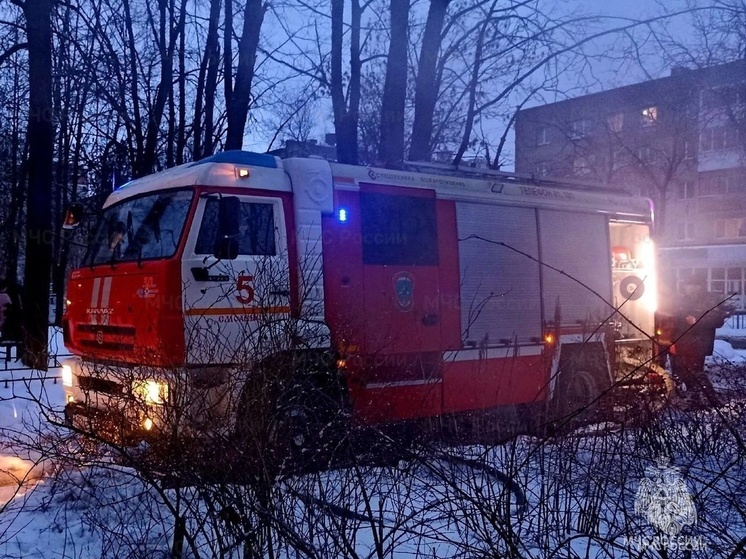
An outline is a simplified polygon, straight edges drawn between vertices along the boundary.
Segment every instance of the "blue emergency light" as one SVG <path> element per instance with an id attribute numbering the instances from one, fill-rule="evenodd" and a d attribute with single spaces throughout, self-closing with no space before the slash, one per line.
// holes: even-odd
<path id="1" fill-rule="evenodd" d="M 344 223 L 346 223 L 348 219 L 348 210 L 345 208 L 340 208 L 338 211 L 338 218 L 339 222 Z"/>

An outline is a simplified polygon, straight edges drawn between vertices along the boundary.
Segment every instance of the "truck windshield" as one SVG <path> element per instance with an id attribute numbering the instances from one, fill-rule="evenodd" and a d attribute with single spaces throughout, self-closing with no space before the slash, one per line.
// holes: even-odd
<path id="1" fill-rule="evenodd" d="M 97 225 L 94 237 L 84 260 L 84 264 L 90 266 L 101 264 L 172 257 L 179 243 L 193 195 L 191 190 L 165 192 L 129 199 L 104 210 Z"/>

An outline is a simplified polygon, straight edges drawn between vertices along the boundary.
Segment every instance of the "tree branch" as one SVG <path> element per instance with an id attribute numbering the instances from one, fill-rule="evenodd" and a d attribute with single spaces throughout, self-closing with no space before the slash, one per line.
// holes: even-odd
<path id="1" fill-rule="evenodd" d="M 1 54 L 0 55 L 0 66 L 15 53 L 28 47 L 28 42 L 19 43 L 11 47 Z"/>

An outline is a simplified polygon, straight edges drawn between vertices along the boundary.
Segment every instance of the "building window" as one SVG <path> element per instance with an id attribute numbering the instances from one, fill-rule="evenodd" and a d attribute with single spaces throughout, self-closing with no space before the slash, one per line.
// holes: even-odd
<path id="1" fill-rule="evenodd" d="M 611 153 L 611 166 L 613 172 L 621 168 L 626 164 L 627 156 L 627 150 L 624 148 L 620 148 L 615 150 Z"/>
<path id="2" fill-rule="evenodd" d="M 716 195 L 715 188 L 714 189 L 715 184 L 714 177 L 709 175 L 705 175 L 700 177 L 699 182 L 699 196 L 705 196 Z"/>
<path id="3" fill-rule="evenodd" d="M 590 133 L 591 127 L 591 123 L 589 119 L 581 119 L 570 122 L 570 131 L 569 129 L 571 139 L 580 139 L 586 136 Z"/>
<path id="4" fill-rule="evenodd" d="M 542 145 L 546 145 L 550 143 L 549 128 L 543 126 L 538 128 L 537 133 L 537 145 L 541 146 Z"/>
<path id="5" fill-rule="evenodd" d="M 644 126 L 650 126 L 656 124 L 659 118 L 658 109 L 656 106 L 650 106 L 645 108 L 641 112 L 641 124 Z"/>
<path id="6" fill-rule="evenodd" d="M 710 274 L 708 290 L 712 293 L 724 293 L 725 285 L 725 268 L 721 267 L 714 267 L 710 269 Z"/>
<path id="7" fill-rule="evenodd" d="M 735 267 L 737 268 L 727 268 L 726 285 L 726 294 L 735 294 L 742 295 L 744 294 L 743 279 L 743 268 Z"/>
<path id="8" fill-rule="evenodd" d="M 723 135 L 723 147 L 726 149 L 737 147 L 739 144 L 739 130 L 735 128 L 729 126 L 724 128 Z"/>
<path id="9" fill-rule="evenodd" d="M 637 148 L 636 152 L 636 156 L 640 163 L 645 164 L 650 163 L 652 159 L 651 150 L 648 146 L 644 146 Z"/>
<path id="10" fill-rule="evenodd" d="M 623 128 L 624 118 L 624 113 L 616 113 L 607 117 L 607 125 L 610 131 L 617 133 L 621 132 Z"/>
<path id="11" fill-rule="evenodd" d="M 735 175 L 730 175 L 727 179 L 727 193 L 740 193 L 744 192 L 745 188 L 744 187 L 746 183 L 746 178 Z"/>
<path id="12" fill-rule="evenodd" d="M 700 196 L 731 194 L 744 192 L 745 181 L 743 177 L 736 173 L 728 172 L 716 172 L 706 174 L 700 178 Z"/>
<path id="13" fill-rule="evenodd" d="M 705 128 L 700 134 L 700 150 L 703 152 L 720 151 L 726 148 L 736 146 L 738 141 L 735 130 L 726 134 L 726 127 L 721 126 Z M 728 136 L 728 142 L 726 145 L 726 135 Z"/>
<path id="14" fill-rule="evenodd" d="M 676 239 L 680 241 L 692 240 L 695 237 L 694 232 L 694 222 L 682 222 L 677 224 L 676 235 Z"/>
<path id="15" fill-rule="evenodd" d="M 696 189 L 694 181 L 683 181 L 678 184 L 677 195 L 678 199 L 693 199 L 696 195 Z"/>
<path id="16" fill-rule="evenodd" d="M 549 175 L 549 164 L 546 162 L 541 162 L 537 164 L 536 169 L 536 175 L 540 177 L 545 177 Z"/>
<path id="17" fill-rule="evenodd" d="M 705 283 L 707 282 L 708 276 L 708 268 L 681 268 L 676 270 L 677 290 L 681 292 L 683 282 L 693 277 Z"/>
<path id="18" fill-rule="evenodd" d="M 684 140 L 683 147 L 683 155 L 684 159 L 693 159 L 695 154 L 694 155 L 693 143 L 689 140 Z"/>
<path id="19" fill-rule="evenodd" d="M 719 219 L 715 221 L 715 238 L 722 239 L 729 239 L 746 238 L 746 219 L 738 218 L 726 218 L 724 219 Z"/>
<path id="20" fill-rule="evenodd" d="M 726 85 L 724 86 L 714 87 L 702 90 L 700 96 L 700 105 L 702 110 L 706 110 L 733 109 L 739 106 L 743 103 L 744 92 L 734 85 Z"/>
<path id="21" fill-rule="evenodd" d="M 592 167 L 593 157 L 576 156 L 573 162 L 573 173 L 577 176 L 588 176 L 592 171 Z"/>

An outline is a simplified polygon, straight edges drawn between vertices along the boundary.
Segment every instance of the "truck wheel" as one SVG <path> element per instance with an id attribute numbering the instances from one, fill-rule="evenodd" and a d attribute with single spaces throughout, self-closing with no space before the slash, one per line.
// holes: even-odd
<path id="1" fill-rule="evenodd" d="M 572 372 L 564 391 L 564 398 L 568 404 L 571 412 L 576 410 L 597 408 L 598 404 L 597 400 L 601 393 L 594 374 L 586 370 L 577 370 Z"/>
<path id="2" fill-rule="evenodd" d="M 563 348 L 563 354 L 560 360 L 560 371 L 558 375 L 558 384 L 550 407 L 552 419 L 562 421 L 586 421 L 595 419 L 600 409 L 600 399 L 605 390 L 610 387 L 611 380 L 606 369 L 605 356 L 602 347 L 589 344 L 589 348 L 584 346 Z"/>
<path id="3" fill-rule="evenodd" d="M 283 358 L 258 366 L 244 386 L 239 402 L 236 421 L 236 450 L 250 462 L 260 461 L 260 466 L 281 471 L 297 470 L 327 459 L 330 437 L 339 434 L 339 426 L 345 416 L 344 393 L 336 371 L 323 366 L 323 362 L 305 360 L 299 361 L 306 366 L 294 371 L 295 360 Z"/>

